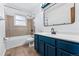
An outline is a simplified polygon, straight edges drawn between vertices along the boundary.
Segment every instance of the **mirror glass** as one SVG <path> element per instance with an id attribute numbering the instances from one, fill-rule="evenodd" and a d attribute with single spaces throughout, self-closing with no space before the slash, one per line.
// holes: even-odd
<path id="1" fill-rule="evenodd" d="M 75 4 L 73 3 L 51 3 L 44 8 L 43 9 L 44 13 L 43 11 L 44 19 L 44 25 L 47 26 L 55 26 L 60 25 L 71 24 L 75 22 Z"/>

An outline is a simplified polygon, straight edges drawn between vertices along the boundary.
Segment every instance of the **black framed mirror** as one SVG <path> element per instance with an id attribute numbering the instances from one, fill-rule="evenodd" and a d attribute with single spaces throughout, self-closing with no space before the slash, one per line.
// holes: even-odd
<path id="1" fill-rule="evenodd" d="M 44 7 L 44 4 L 42 8 L 43 8 L 43 16 L 44 22 L 44 26 L 55 26 L 64 25 L 73 24 L 75 21 L 75 3 L 47 3 L 47 6 L 46 3 Z"/>

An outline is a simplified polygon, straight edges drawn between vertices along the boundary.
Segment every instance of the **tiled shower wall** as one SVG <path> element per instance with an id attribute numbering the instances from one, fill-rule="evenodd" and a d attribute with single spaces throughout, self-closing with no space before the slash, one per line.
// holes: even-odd
<path id="1" fill-rule="evenodd" d="M 31 31 L 33 23 L 32 24 L 33 20 L 31 19 L 26 19 L 27 21 L 26 26 L 15 26 L 14 23 L 14 16 L 8 16 L 10 15 L 6 16 L 5 20 L 6 19 L 5 25 L 6 24 L 5 28 L 6 26 L 6 37 L 18 36 L 29 35 L 31 34 Z"/>

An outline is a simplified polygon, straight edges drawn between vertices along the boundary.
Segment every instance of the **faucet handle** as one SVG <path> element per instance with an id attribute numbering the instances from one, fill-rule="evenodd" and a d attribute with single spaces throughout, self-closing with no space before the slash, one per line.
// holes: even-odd
<path id="1" fill-rule="evenodd" d="M 51 29 L 51 34 L 56 34 L 56 31 L 55 33 L 53 26 Z"/>

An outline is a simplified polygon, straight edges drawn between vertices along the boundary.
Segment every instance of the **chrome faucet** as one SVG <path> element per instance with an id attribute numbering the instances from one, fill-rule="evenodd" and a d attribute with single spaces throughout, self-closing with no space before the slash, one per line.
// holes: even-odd
<path id="1" fill-rule="evenodd" d="M 51 34 L 56 34 L 56 31 L 55 33 L 53 26 L 51 29 Z"/>

